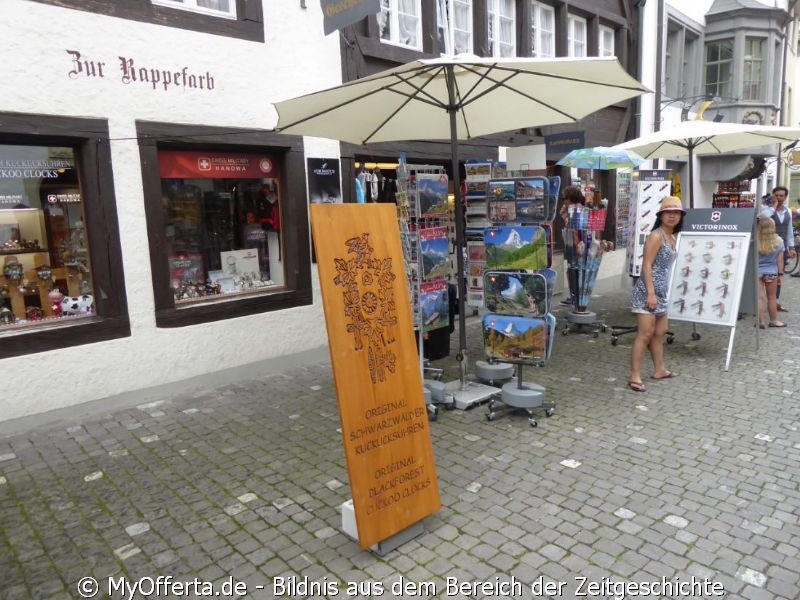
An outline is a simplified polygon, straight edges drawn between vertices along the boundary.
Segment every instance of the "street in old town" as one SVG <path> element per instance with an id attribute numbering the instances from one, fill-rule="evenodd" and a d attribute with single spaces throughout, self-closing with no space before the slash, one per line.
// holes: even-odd
<path id="1" fill-rule="evenodd" d="M 438 598 L 547 597 L 553 598 L 718 597 L 747 600 L 792 600 L 800 597 L 800 424 L 797 345 L 800 338 L 800 284 L 790 279 L 783 289 L 787 328 L 756 331 L 751 317 L 738 322 L 729 372 L 723 370 L 730 329 L 698 325 L 699 339 L 692 339 L 692 324 L 673 321 L 674 342 L 666 347 L 667 365 L 679 375 L 665 382 L 646 379 L 647 392 L 637 394 L 626 387 L 632 335 L 624 335 L 612 346 L 608 330 L 593 338 L 590 328 L 557 336 L 553 357 L 543 368 L 528 368 L 525 377 L 546 387 L 548 400 L 557 404 L 552 418 L 537 413 L 538 427 L 531 427 L 525 415 L 504 411 L 489 423 L 484 404 L 468 410 L 441 410 L 431 428 L 443 507 L 424 521 L 424 533 L 384 555 L 363 550 L 341 530 L 340 506 L 350 496 L 328 350 L 289 358 L 273 369 L 243 368 L 223 379 L 198 381 L 0 424 L 0 599 L 35 599 L 197 597 L 434 597 Z M 633 323 L 625 307 L 630 292 L 623 286 L 593 299 L 593 308 L 609 327 Z M 470 360 L 481 357 L 480 320 L 468 318 Z M 446 382 L 458 376 L 453 353 L 432 365 L 444 369 Z"/>

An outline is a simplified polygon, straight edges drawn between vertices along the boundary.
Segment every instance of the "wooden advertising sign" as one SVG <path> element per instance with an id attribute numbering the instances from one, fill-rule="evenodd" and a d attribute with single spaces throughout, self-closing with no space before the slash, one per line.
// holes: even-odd
<path id="1" fill-rule="evenodd" d="M 346 456 L 360 546 L 366 549 L 409 527 L 440 508 L 440 500 L 406 279 L 403 269 L 403 257 L 394 204 L 311 205 L 311 219 Z"/>

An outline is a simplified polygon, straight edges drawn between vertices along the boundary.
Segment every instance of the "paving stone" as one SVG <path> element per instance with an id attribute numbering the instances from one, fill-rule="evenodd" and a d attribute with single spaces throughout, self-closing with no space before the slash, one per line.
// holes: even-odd
<path id="1" fill-rule="evenodd" d="M 425 522 L 427 533 L 382 558 L 361 549 L 341 533 L 339 506 L 350 495 L 330 364 L 291 366 L 281 373 L 257 374 L 236 384 L 173 397 L 146 410 L 126 406 L 108 413 L 71 415 L 56 428 L 36 427 L 0 439 L 0 472 L 0 555 L 24 559 L 10 568 L 0 557 L 1 597 L 31 599 L 33 592 L 24 582 L 38 573 L 51 573 L 57 581 L 77 581 L 82 573 L 148 575 L 159 572 L 218 581 L 230 576 L 267 581 L 278 574 L 326 576 L 349 581 L 401 576 L 418 581 L 439 581 L 453 573 L 467 581 L 522 574 L 571 580 L 576 574 L 622 578 L 702 576 L 724 583 L 730 598 L 746 600 L 795 600 L 800 566 L 798 536 L 800 445 L 791 442 L 796 431 L 796 398 L 783 393 L 796 378 L 800 363 L 782 366 L 787 377 L 765 374 L 753 364 L 784 365 L 786 339 L 765 335 L 758 353 L 737 337 L 733 365 L 737 378 L 721 371 L 728 334 L 720 328 L 703 327 L 703 340 L 688 342 L 692 325 L 674 323 L 678 343 L 665 347 L 669 362 L 681 376 L 635 397 L 622 385 L 630 348 L 592 339 L 592 361 L 586 361 L 587 339 L 577 333 L 559 338 L 555 357 L 534 374 L 557 404 L 557 413 L 534 429 L 512 412 L 486 424 L 482 410 L 442 412 L 431 428 L 443 507 Z M 624 289 L 593 300 L 608 319 L 629 322 Z M 480 356 L 480 321 L 469 320 L 470 356 Z M 37 595 L 56 598 L 75 591 L 38 581 Z M 452 356 L 440 362 L 450 380 L 458 378 L 458 365 Z M 800 305 L 800 287 L 786 286 L 787 301 Z M 771 397 L 772 411 L 755 410 L 762 397 Z M 800 316 L 786 315 L 791 327 L 800 328 Z M 565 459 L 581 463 L 575 469 L 561 464 Z M 146 522 L 151 530 L 126 529 Z"/>

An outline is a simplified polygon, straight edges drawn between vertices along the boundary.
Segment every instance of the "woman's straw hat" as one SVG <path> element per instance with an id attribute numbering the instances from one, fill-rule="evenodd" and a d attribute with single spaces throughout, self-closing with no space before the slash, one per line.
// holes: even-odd
<path id="1" fill-rule="evenodd" d="M 686 210 L 682 206 L 681 199 L 675 196 L 667 196 L 662 200 L 657 216 L 666 211 L 679 211 L 684 214 L 686 214 Z"/>

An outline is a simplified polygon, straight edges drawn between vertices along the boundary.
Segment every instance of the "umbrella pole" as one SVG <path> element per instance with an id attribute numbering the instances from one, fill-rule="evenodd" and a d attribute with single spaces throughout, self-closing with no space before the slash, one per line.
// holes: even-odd
<path id="1" fill-rule="evenodd" d="M 454 72 L 452 66 L 447 66 L 446 71 L 446 77 L 449 103 L 448 110 L 450 121 L 451 147 L 451 157 L 453 176 L 455 204 L 455 213 L 456 253 L 459 325 L 459 351 L 457 356 L 460 366 L 460 378 L 462 390 L 466 381 L 467 366 L 465 308 L 466 290 L 464 256 L 465 239 L 464 222 L 464 212 L 462 203 L 458 152 L 457 129 L 457 113 Z"/>

